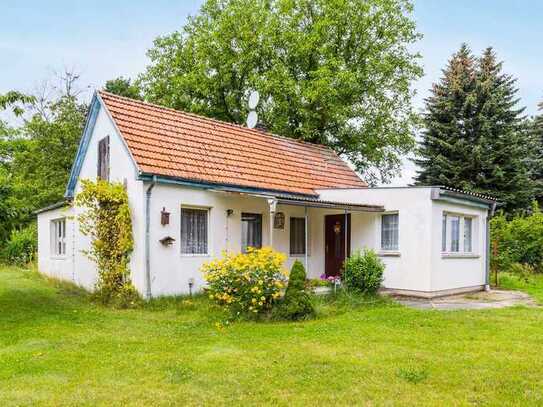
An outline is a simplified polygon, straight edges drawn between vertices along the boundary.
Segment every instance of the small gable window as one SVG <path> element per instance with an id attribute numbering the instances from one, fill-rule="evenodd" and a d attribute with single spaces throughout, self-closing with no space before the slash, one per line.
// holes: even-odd
<path id="1" fill-rule="evenodd" d="M 56 219 L 51 222 L 51 234 L 52 252 L 53 256 L 66 256 L 66 222 L 65 217 L 61 219 Z"/>
<path id="2" fill-rule="evenodd" d="M 102 180 L 109 181 L 110 163 L 110 156 L 109 135 L 99 141 L 98 148 L 97 177 Z"/>

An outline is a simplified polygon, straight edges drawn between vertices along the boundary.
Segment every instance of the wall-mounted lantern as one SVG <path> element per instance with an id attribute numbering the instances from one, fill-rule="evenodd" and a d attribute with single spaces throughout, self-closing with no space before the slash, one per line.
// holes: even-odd
<path id="1" fill-rule="evenodd" d="M 164 226 L 169 224 L 170 217 L 170 213 L 165 210 L 165 207 L 163 207 L 163 209 L 161 212 L 161 224 Z"/>
<path id="2" fill-rule="evenodd" d="M 171 246 L 175 240 L 173 237 L 167 236 L 159 240 L 162 245 L 166 247 Z"/>
<path id="3" fill-rule="evenodd" d="M 227 217 L 229 217 L 233 215 L 234 211 L 233 209 L 227 209 L 226 212 Z"/>
<path id="4" fill-rule="evenodd" d="M 283 230 L 285 225 L 285 216 L 283 212 L 276 212 L 274 218 L 274 229 L 278 229 Z"/>

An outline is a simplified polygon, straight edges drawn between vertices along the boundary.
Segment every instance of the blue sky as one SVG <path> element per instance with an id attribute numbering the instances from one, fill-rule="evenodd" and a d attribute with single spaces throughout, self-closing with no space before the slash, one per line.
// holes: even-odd
<path id="1" fill-rule="evenodd" d="M 54 72 L 70 66 L 82 73 L 82 83 L 91 88 L 101 87 L 106 80 L 122 75 L 134 77 L 145 68 L 147 61 L 145 54 L 155 37 L 179 29 L 189 16 L 197 12 L 202 1 L 132 0 L 103 1 L 53 0 L 49 1 L 27 0 L 23 2 L 4 2 L 0 10 L 0 93 L 13 89 L 30 92 Z M 416 0 L 414 16 L 419 30 L 425 37 L 414 47 L 422 54 L 425 76 L 414 85 L 418 93 L 414 103 L 419 109 L 432 83 L 438 79 L 447 60 L 462 42 L 467 42 L 477 54 L 488 46 L 493 46 L 504 63 L 505 71 L 518 78 L 519 96 L 528 114 L 535 114 L 537 103 L 543 99 L 543 0 Z M 407 179 L 412 173 L 412 166 L 407 165 L 403 178 Z"/>

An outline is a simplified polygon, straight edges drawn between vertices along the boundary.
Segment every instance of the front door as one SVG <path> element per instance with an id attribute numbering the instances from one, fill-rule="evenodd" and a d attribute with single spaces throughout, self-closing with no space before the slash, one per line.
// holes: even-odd
<path id="1" fill-rule="evenodd" d="M 326 276 L 337 276 L 341 275 L 342 266 L 345 259 L 346 251 L 348 257 L 350 254 L 350 247 L 351 223 L 350 214 L 347 215 L 347 234 L 345 230 L 345 217 L 344 213 L 339 215 L 325 215 L 325 272 Z"/>

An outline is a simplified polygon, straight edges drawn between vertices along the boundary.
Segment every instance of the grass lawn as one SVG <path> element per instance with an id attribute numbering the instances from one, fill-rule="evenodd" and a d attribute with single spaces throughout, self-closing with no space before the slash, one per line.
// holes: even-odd
<path id="1" fill-rule="evenodd" d="M 220 325 L 223 315 L 201 297 L 190 301 L 181 299 L 156 301 L 140 310 L 111 310 L 92 304 L 84 293 L 70 286 L 49 281 L 28 270 L 0 267 L 0 405 L 219 405 L 225 404 L 324 405 L 543 405 L 543 310 L 520 307 L 506 309 L 444 312 L 412 310 L 386 300 L 371 302 L 322 301 L 319 305 L 320 319 L 301 323 L 269 323 L 237 322 L 227 326 Z M 543 280 L 539 280 L 540 287 L 529 287 L 543 299 Z"/>

